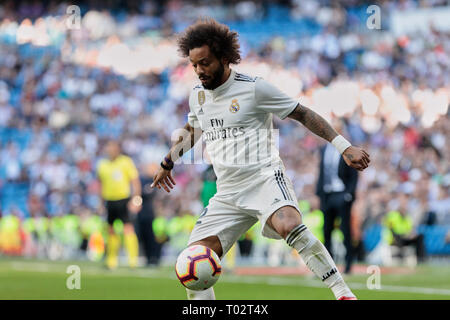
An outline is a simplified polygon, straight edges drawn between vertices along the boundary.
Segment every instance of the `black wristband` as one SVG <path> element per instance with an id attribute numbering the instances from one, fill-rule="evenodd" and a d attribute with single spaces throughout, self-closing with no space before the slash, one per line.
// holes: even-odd
<path id="1" fill-rule="evenodd" d="M 168 166 L 164 165 L 163 160 L 160 164 L 161 167 L 166 170 L 170 170 L 169 171 L 173 169 L 173 162 L 171 166 Z"/>
<path id="2" fill-rule="evenodd" d="M 166 157 L 164 157 L 164 160 L 168 165 L 169 166 L 173 168 L 174 164 L 172 160 Z"/>

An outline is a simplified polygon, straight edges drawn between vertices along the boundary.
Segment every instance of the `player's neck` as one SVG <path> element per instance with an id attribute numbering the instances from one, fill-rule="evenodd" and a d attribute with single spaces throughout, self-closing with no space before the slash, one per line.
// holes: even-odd
<path id="1" fill-rule="evenodd" d="M 217 86 L 219 87 L 225 83 L 229 78 L 231 74 L 231 68 L 227 67 L 229 68 L 226 68 L 224 72 L 221 80 L 219 85 Z"/>
<path id="2" fill-rule="evenodd" d="M 219 83 L 215 88 L 211 89 L 210 89 L 214 95 L 218 93 L 224 89 L 226 83 L 229 82 L 231 75 L 232 71 L 230 68 L 226 68 L 224 71 Z"/>

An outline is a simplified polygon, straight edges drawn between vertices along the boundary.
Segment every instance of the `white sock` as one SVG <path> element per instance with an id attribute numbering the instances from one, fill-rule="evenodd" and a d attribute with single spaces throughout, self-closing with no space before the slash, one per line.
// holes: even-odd
<path id="1" fill-rule="evenodd" d="M 211 288 L 205 290 L 199 291 L 191 290 L 186 288 L 188 300 L 215 300 L 215 296 L 214 292 L 213 287 L 209 287 Z"/>
<path id="2" fill-rule="evenodd" d="M 337 299 L 343 296 L 350 297 L 354 297 L 354 295 L 344 281 L 332 258 L 325 247 L 307 228 L 304 224 L 300 224 L 291 231 L 286 238 L 288 245 L 296 249 L 303 260 L 311 271 L 331 289 Z"/>

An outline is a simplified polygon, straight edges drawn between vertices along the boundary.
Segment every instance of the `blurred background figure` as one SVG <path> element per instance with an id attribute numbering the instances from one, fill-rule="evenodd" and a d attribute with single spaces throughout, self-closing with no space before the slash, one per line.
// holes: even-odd
<path id="1" fill-rule="evenodd" d="M 336 218 L 340 218 L 340 227 L 344 237 L 343 241 L 346 249 L 345 262 L 345 269 L 344 273 L 350 273 L 353 260 L 354 251 L 352 239 L 351 226 L 351 210 L 355 197 L 358 179 L 358 172 L 354 169 L 346 165 L 345 161 L 336 148 L 332 144 L 328 144 L 320 150 L 321 157 L 319 174 L 316 193 L 320 199 L 320 208 L 324 215 L 324 245 L 333 257 L 332 238 L 332 233 L 335 227 Z M 334 120 L 333 125 L 338 132 L 345 132 L 343 127 L 340 121 Z"/>
<path id="2" fill-rule="evenodd" d="M 131 158 L 121 153 L 120 143 L 114 140 L 109 140 L 105 146 L 106 158 L 99 161 L 97 169 L 97 173 L 101 183 L 101 192 L 105 205 L 107 213 L 107 221 L 109 225 L 109 231 L 107 243 L 106 267 L 112 270 L 118 266 L 118 256 L 120 248 L 121 237 L 114 228 L 114 224 L 118 221 L 123 222 L 123 241 L 128 254 L 129 267 L 136 267 L 138 262 L 138 241 L 129 213 L 136 214 L 142 207 L 141 184 L 136 166 Z"/>
<path id="3" fill-rule="evenodd" d="M 399 209 L 388 212 L 384 220 L 384 223 L 387 228 L 386 239 L 389 245 L 399 247 L 399 254 L 400 258 L 404 258 L 404 247 L 410 246 L 414 247 L 418 264 L 425 262 L 425 257 L 424 238 L 422 234 L 418 234 L 414 229 L 413 221 L 409 213 L 408 198 L 406 194 L 400 193 L 398 201 L 399 201 L 398 208 Z"/>
<path id="4" fill-rule="evenodd" d="M 153 177 L 158 168 L 158 164 L 153 163 L 142 165 L 140 180 L 142 188 L 142 207 L 137 216 L 136 225 L 137 234 L 144 252 L 147 266 L 156 266 L 160 264 L 161 249 L 161 245 L 157 240 L 153 228 L 153 224 L 155 220 L 155 216 L 153 204 L 155 194 L 155 190 L 151 186 L 153 181 Z"/>
<path id="5" fill-rule="evenodd" d="M 209 203 L 209 200 L 214 196 L 217 191 L 217 187 L 216 182 L 217 178 L 213 169 L 212 165 L 209 165 L 205 171 L 203 172 L 202 177 L 203 183 L 201 191 L 201 200 L 203 204 L 204 207 L 207 207 Z"/>

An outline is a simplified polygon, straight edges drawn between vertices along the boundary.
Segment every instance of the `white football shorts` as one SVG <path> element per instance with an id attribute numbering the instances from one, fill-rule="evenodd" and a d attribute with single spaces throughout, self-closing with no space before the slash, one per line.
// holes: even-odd
<path id="1" fill-rule="evenodd" d="M 193 229 L 187 245 L 211 236 L 218 236 L 222 246 L 224 256 L 236 241 L 252 226 L 259 220 L 262 227 L 262 235 L 268 238 L 277 239 L 282 239 L 282 237 L 266 223 L 268 218 L 278 209 L 284 206 L 292 206 L 300 213 L 296 196 L 290 179 L 286 176 L 284 166 L 274 166 L 261 169 L 255 176 L 254 180 L 244 189 L 239 192 L 231 194 L 224 194 L 216 193 L 210 200 L 208 205 L 200 215 Z"/>

